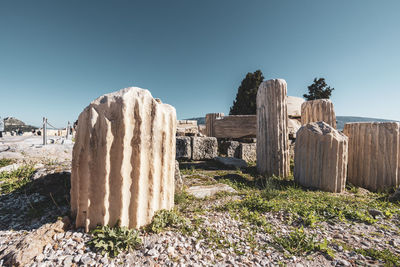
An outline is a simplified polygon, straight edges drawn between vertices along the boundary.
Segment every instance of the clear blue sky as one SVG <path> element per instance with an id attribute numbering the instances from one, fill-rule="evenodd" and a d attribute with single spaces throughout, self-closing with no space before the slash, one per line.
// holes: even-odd
<path id="1" fill-rule="evenodd" d="M 47 116 L 50 122 L 59 127 L 64 126 L 68 120 L 74 121 L 85 106 L 102 94 L 133 86 L 149 89 L 153 95 L 174 106 L 180 119 L 201 116 L 213 112 L 228 112 L 241 81 L 247 73 L 261 68 L 266 79 L 283 78 L 288 82 L 288 95 L 303 96 L 314 77 L 325 77 L 328 84 L 335 88 L 333 99 L 337 115 L 364 116 L 400 120 L 400 1 L 356 0 L 330 1 L 312 0 L 240 1 L 228 0 L 136 1 L 53 1 L 20 1 L 6 0 L 0 2 L 0 117 L 14 116 L 34 125 L 40 125 L 42 116 Z"/>

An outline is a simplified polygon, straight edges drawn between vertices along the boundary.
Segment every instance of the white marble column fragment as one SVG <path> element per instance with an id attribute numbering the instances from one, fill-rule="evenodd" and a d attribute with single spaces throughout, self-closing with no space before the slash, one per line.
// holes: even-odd
<path id="1" fill-rule="evenodd" d="M 161 209 L 171 209 L 174 204 L 175 139 L 176 125 L 176 112 L 173 107 L 155 100 L 148 90 L 133 87 L 107 94 L 93 101 L 79 116 L 75 145 L 73 151 L 71 182 L 71 205 L 72 215 L 76 217 L 76 227 L 84 227 L 86 231 L 92 229 L 98 225 L 115 225 L 119 220 L 121 225 L 133 228 L 138 228 L 151 222 L 154 212 Z"/>
<path id="2" fill-rule="evenodd" d="M 284 177 L 289 176 L 290 170 L 289 168 L 290 164 L 288 138 L 288 121 L 286 97 L 287 93 L 287 88 L 286 81 L 282 79 L 273 79 L 263 82 L 259 87 L 257 95 L 257 170 L 262 174 L 268 177 L 274 175 Z"/>
<path id="3" fill-rule="evenodd" d="M 333 103 L 328 99 L 320 99 L 314 100 L 304 102 L 301 107 L 301 121 L 302 125 L 304 125 L 313 122 L 323 121 L 330 125 L 336 129 L 336 117 Z"/>
<path id="4" fill-rule="evenodd" d="M 344 191 L 346 183 L 348 155 L 348 138 L 343 134 L 339 132 L 325 122 L 315 122 L 303 126 L 298 130 L 295 147 L 294 178 L 296 182 L 303 186 L 319 189 L 325 191 L 339 193 Z"/>
<path id="5" fill-rule="evenodd" d="M 400 186 L 400 144 L 399 123 L 395 122 L 366 122 L 364 123 L 346 123 L 344 129 L 344 134 L 349 137 L 349 154 L 348 177 L 348 181 L 353 184 L 373 191 L 384 190 Z"/>

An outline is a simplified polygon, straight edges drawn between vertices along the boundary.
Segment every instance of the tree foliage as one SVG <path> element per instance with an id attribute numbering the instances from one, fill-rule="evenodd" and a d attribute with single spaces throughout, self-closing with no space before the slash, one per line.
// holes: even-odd
<path id="1" fill-rule="evenodd" d="M 326 83 L 324 78 L 314 78 L 313 84 L 311 84 L 308 88 L 309 94 L 305 94 L 302 96 L 308 100 L 323 99 L 329 99 L 334 88 L 329 87 Z"/>
<path id="2" fill-rule="evenodd" d="M 242 81 L 240 86 L 239 86 L 235 101 L 234 101 L 232 106 L 231 106 L 229 114 L 232 115 L 256 115 L 256 98 L 259 85 L 263 82 L 264 78 L 261 70 L 258 70 L 253 73 L 247 73 L 246 77 Z"/>

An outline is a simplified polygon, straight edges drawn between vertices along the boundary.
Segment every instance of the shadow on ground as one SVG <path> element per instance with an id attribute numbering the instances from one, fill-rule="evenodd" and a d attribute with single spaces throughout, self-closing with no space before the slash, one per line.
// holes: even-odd
<path id="1" fill-rule="evenodd" d="M 60 173 L 49 174 L 38 179 L 31 181 L 22 187 L 10 193 L 0 196 L 0 230 L 29 230 L 36 229 L 44 224 L 54 222 L 58 218 L 69 214 L 70 206 L 70 172 L 58 172 Z"/>

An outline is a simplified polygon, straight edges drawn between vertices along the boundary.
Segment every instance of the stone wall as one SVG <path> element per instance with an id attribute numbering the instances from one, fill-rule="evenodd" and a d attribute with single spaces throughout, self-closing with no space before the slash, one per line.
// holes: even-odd
<path id="1" fill-rule="evenodd" d="M 399 123 L 393 122 L 388 122 L 382 123 L 376 122 L 366 123 L 346 123 L 344 129 L 344 134 L 349 137 L 349 154 L 348 177 L 348 181 L 353 184 L 374 191 L 389 189 L 400 186 L 400 144 Z"/>
<path id="2" fill-rule="evenodd" d="M 218 143 L 216 137 L 200 137 L 196 136 L 188 137 L 187 136 L 183 137 L 178 136 L 176 139 L 176 159 L 183 160 L 207 160 L 212 159 L 218 156 Z"/>
<path id="3" fill-rule="evenodd" d="M 257 129 L 257 123 L 256 119 L 257 119 L 256 115 L 230 115 L 232 116 L 218 117 L 214 122 L 214 137 L 221 138 L 235 138 L 252 137 L 256 137 Z"/>
<path id="4" fill-rule="evenodd" d="M 72 215 L 76 217 L 76 227 L 84 227 L 86 231 L 92 229 L 98 225 L 114 225 L 119 221 L 122 226 L 137 228 L 150 223 L 155 212 L 161 209 L 172 209 L 174 202 L 175 142 L 176 120 L 176 111 L 172 106 L 157 102 L 147 90 L 131 87 L 101 97 L 92 102 L 80 115 L 75 144 L 73 151 L 71 182 L 71 205 Z"/>
<path id="5" fill-rule="evenodd" d="M 178 120 L 177 123 L 177 128 L 176 132 L 177 136 L 193 136 L 198 134 L 199 133 L 199 129 L 196 120 Z"/>
<path id="6" fill-rule="evenodd" d="M 215 135 L 214 124 L 216 119 L 224 116 L 224 113 L 208 113 L 210 114 L 206 114 L 206 135 L 209 137 L 215 137 Z"/>

